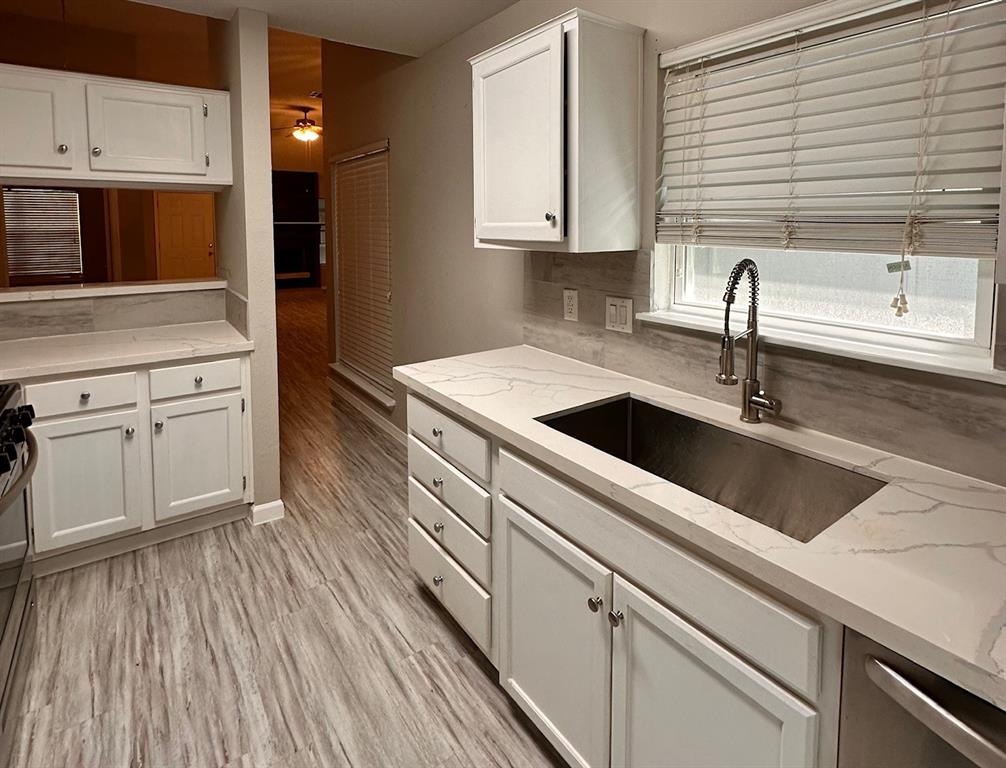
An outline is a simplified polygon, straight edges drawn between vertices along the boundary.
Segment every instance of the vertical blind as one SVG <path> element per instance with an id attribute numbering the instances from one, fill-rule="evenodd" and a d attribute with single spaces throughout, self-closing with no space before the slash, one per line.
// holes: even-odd
<path id="1" fill-rule="evenodd" d="M 675 62 L 666 67 L 661 168 L 656 226 L 658 242 L 815 250 L 995 258 L 998 232 L 1006 77 L 1006 3 L 1001 0 L 930 0 L 804 34 L 796 32 L 744 53 Z"/>
<path id="2" fill-rule="evenodd" d="M 384 149 L 335 163 L 335 236 L 338 290 L 337 333 L 337 355 L 339 362 L 390 394 L 393 389 L 392 369 L 391 285 L 388 149 Z"/>
<path id="3" fill-rule="evenodd" d="M 2 194 L 6 232 L 6 243 L 9 274 L 10 278 L 42 276 L 79 277 L 83 272 L 81 245 L 78 194 L 72 190 L 5 187 Z"/>

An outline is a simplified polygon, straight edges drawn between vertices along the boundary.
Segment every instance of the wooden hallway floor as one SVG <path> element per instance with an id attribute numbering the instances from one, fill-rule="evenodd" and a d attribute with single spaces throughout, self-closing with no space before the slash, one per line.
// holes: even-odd
<path id="1" fill-rule="evenodd" d="M 38 580 L 38 629 L 9 761 L 0 763 L 29 768 L 144 766 L 279 768 L 311 766 L 394 768 L 559 765 L 559 760 L 495 684 L 495 671 L 410 574 L 406 548 L 406 461 L 404 448 L 330 394 L 326 381 L 325 297 L 320 290 L 281 292 L 278 303 L 282 477 L 286 519 L 257 527 L 241 521 Z"/>

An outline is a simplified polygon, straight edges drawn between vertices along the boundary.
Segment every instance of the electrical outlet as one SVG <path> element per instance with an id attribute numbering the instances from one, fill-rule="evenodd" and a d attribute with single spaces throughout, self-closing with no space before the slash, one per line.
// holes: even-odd
<path id="1" fill-rule="evenodd" d="M 575 289 L 563 289 L 563 320 L 578 321 L 578 291 Z"/>
<path id="2" fill-rule="evenodd" d="M 633 323 L 633 311 L 632 306 L 633 302 L 631 298 L 612 297 L 608 296 L 605 300 L 605 329 L 631 334 Z"/>

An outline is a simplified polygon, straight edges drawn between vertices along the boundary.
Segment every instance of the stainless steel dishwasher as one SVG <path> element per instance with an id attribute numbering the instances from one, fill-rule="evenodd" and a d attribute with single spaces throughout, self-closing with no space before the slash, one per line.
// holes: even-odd
<path id="1" fill-rule="evenodd" d="M 1006 712 L 983 700 L 867 638 L 847 629 L 845 637 L 839 756 L 838 768 L 1006 768 Z"/>

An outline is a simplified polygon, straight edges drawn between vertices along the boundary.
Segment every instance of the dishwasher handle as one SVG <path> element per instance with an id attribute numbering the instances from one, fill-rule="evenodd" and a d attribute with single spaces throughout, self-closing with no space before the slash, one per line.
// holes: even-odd
<path id="1" fill-rule="evenodd" d="M 946 709 L 886 663 L 868 654 L 865 658 L 865 671 L 873 683 L 915 718 L 980 768 L 1006 768 L 1006 752 L 957 716 Z"/>

